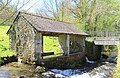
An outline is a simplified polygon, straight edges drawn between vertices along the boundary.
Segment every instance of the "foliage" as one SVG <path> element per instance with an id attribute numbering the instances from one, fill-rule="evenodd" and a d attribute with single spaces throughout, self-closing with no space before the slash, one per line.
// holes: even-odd
<path id="1" fill-rule="evenodd" d="M 15 55 L 15 52 L 10 51 L 9 48 L 9 39 L 7 34 L 6 33 L 9 28 L 9 26 L 0 26 L 0 57 L 12 56 Z"/>
<path id="2" fill-rule="evenodd" d="M 9 18 L 15 12 L 15 7 L 11 5 L 8 5 L 4 7 L 4 9 L 2 9 L 4 5 L 0 4 L 0 24 L 2 24 L 2 25 L 10 25 L 12 22 L 14 18 L 14 16 L 13 17 Z M 2 10 L 1 10 L 2 9 Z M 7 20 L 8 19 L 8 20 Z"/>
<path id="3" fill-rule="evenodd" d="M 103 30 L 113 30 L 117 27 L 116 22 L 120 21 L 119 20 L 119 15 L 118 13 L 120 8 L 119 7 L 120 5 L 118 0 L 113 0 L 115 1 L 111 0 L 75 0 L 73 1 L 75 5 L 74 6 L 72 9 L 72 13 L 73 13 L 75 19 L 77 19 L 74 21 L 80 23 L 77 25 L 81 26 L 81 27 L 84 31 L 88 31 Z M 108 27 L 109 25 L 109 29 Z"/>
<path id="4" fill-rule="evenodd" d="M 119 30 L 120 28 L 120 1 L 118 0 L 58 0 L 60 1 L 55 0 L 49 1 L 51 0 L 47 1 L 49 0 L 44 0 L 44 8 L 43 8 L 39 10 L 37 10 L 37 14 L 38 13 L 43 16 L 47 16 L 51 18 L 55 18 L 53 19 L 61 21 L 69 22 L 73 24 L 79 28 L 80 30 L 87 31 L 105 30 Z"/>
<path id="5" fill-rule="evenodd" d="M 4 57 L 16 55 L 15 52 L 7 50 L 5 51 L 1 51 L 0 56 L 0 57 Z"/>
<path id="6" fill-rule="evenodd" d="M 0 0 L 0 25 L 11 25 L 13 21 L 13 20 L 18 12 L 20 10 L 32 0 Z M 30 9 L 29 7 L 28 11 Z"/>
<path id="7" fill-rule="evenodd" d="M 117 63 L 117 67 L 116 71 L 114 75 L 114 78 L 120 78 L 120 42 L 118 45 L 118 52 Z"/>

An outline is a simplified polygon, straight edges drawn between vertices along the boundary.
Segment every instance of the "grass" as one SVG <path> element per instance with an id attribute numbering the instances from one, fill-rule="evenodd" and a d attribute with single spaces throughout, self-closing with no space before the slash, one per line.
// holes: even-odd
<path id="1" fill-rule="evenodd" d="M 15 52 L 10 51 L 9 48 L 9 38 L 7 34 L 6 35 L 8 28 L 9 30 L 9 26 L 0 26 L 0 57 L 12 56 L 15 55 Z"/>
<path id="2" fill-rule="evenodd" d="M 117 67 L 116 71 L 114 75 L 114 78 L 120 78 L 120 42 L 117 47 L 118 47 L 118 56 L 117 63 Z"/>
<path id="3" fill-rule="evenodd" d="M 44 36 L 43 37 L 43 51 L 46 52 L 50 52 L 48 51 L 56 53 L 54 54 L 56 55 L 46 56 L 46 58 L 47 58 L 56 56 L 60 54 L 60 51 L 58 47 L 59 46 L 58 43 L 59 45 L 58 38 L 58 37 Z"/>

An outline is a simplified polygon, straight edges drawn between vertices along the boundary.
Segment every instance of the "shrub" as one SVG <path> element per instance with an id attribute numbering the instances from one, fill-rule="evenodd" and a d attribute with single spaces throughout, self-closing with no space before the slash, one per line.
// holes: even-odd
<path id="1" fill-rule="evenodd" d="M 12 51 L 9 50 L 9 38 L 7 34 L 6 34 L 9 28 L 9 26 L 0 26 L 0 57 L 4 57 L 16 55 L 16 53 Z"/>
<path id="2" fill-rule="evenodd" d="M 17 59 L 14 57 L 16 57 L 16 53 L 12 51 L 9 50 L 9 38 L 7 34 L 6 34 L 9 28 L 9 26 L 0 26 L 0 65 L 7 64 L 5 63 L 11 62 Z"/>
<path id="3" fill-rule="evenodd" d="M 116 71 L 114 75 L 114 78 L 120 78 L 120 41 L 117 47 L 118 47 L 118 52 L 117 63 L 117 67 Z"/>

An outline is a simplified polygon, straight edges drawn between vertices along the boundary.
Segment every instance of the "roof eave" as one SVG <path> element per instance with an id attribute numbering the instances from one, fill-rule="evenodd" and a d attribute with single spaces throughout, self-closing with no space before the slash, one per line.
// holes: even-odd
<path id="1" fill-rule="evenodd" d="M 76 33 L 64 32 L 59 32 L 47 31 L 38 30 L 38 32 L 46 32 L 51 33 L 64 34 L 75 35 L 88 36 L 89 36 L 89 35 L 85 33 L 81 34 L 83 33 Z"/>

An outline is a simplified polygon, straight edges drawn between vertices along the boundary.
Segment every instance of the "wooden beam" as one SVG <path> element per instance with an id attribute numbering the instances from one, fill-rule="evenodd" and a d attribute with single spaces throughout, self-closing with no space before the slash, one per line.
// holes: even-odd
<path id="1" fill-rule="evenodd" d="M 41 56 L 45 56 L 54 55 L 54 52 L 43 52 Z"/>

